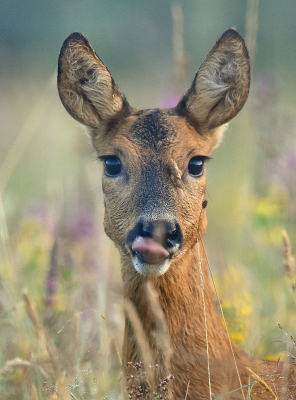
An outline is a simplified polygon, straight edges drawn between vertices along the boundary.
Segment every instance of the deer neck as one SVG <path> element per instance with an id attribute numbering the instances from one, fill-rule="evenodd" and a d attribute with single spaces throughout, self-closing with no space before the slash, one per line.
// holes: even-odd
<path id="1" fill-rule="evenodd" d="M 147 280 L 151 283 L 157 294 L 160 307 L 163 312 L 167 326 L 168 340 L 171 346 L 172 354 L 172 359 L 178 359 L 178 353 L 184 360 L 184 353 L 189 352 L 201 358 L 207 357 L 207 350 L 214 357 L 223 357 L 223 351 L 229 355 L 229 350 L 227 333 L 216 311 L 213 295 L 207 270 L 206 257 L 202 246 L 198 242 L 191 250 L 184 254 L 182 258 L 173 262 L 168 271 L 164 275 L 157 277 L 145 277 L 138 275 L 131 278 L 123 274 L 124 288 L 124 295 L 136 312 L 144 332 L 153 350 L 159 346 L 155 341 L 155 332 L 157 328 L 155 320 L 155 312 L 151 307 L 147 290 Z M 123 349 L 126 356 L 125 361 L 139 361 L 135 360 L 132 349 L 137 348 L 134 337 L 131 333 L 132 328 L 130 318 L 127 311 L 126 320 L 126 330 Z M 137 357 L 142 357 L 138 352 Z M 157 353 L 162 351 L 158 348 Z M 131 360 L 127 358 L 132 356 Z"/>

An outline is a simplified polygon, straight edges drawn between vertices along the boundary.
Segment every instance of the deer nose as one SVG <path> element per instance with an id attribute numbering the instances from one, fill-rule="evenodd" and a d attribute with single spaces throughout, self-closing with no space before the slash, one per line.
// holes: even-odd
<path id="1" fill-rule="evenodd" d="M 151 222 L 140 222 L 138 229 L 138 235 L 144 237 L 149 237 L 166 248 L 168 250 L 173 248 L 173 247 L 181 244 L 182 238 L 181 229 L 178 223 L 172 223 L 164 221 L 155 221 Z"/>
<path id="2" fill-rule="evenodd" d="M 128 237 L 128 246 L 137 257 L 149 264 L 153 264 L 161 261 L 167 258 L 171 258 L 182 247 L 183 237 L 181 229 L 179 224 L 165 221 L 139 221 L 136 225 Z"/>

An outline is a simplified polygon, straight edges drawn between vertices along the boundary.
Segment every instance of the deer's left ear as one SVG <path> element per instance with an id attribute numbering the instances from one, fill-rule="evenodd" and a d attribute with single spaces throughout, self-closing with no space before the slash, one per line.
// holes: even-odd
<path id="1" fill-rule="evenodd" d="M 98 127 L 102 121 L 107 121 L 113 118 L 120 113 L 129 109 L 128 103 L 111 76 L 108 70 L 92 48 L 86 38 L 78 32 L 74 32 L 65 40 L 60 52 L 58 64 L 58 89 L 61 100 L 64 106 L 71 116 L 83 124 L 90 127 Z"/>
<path id="2" fill-rule="evenodd" d="M 177 107 L 177 112 L 182 115 L 185 115 L 196 127 L 198 131 L 202 134 L 226 123 L 234 117 L 241 109 L 244 105 L 248 96 L 250 84 L 250 68 L 248 51 L 244 41 L 240 34 L 235 29 L 229 29 L 223 34 L 209 54 L 197 73 L 193 82 L 189 90 L 179 103 Z"/>

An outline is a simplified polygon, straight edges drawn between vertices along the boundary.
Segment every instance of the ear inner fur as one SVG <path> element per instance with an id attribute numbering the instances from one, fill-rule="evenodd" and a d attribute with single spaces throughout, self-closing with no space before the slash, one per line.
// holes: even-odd
<path id="1" fill-rule="evenodd" d="M 101 121 L 108 121 L 129 108 L 128 103 L 111 76 L 108 70 L 92 48 L 86 38 L 79 33 L 75 32 L 66 39 L 61 49 L 58 64 L 58 88 L 60 97 L 63 104 L 71 116 L 87 126 L 98 127 Z"/>
<path id="2" fill-rule="evenodd" d="M 177 107 L 178 113 L 185 115 L 188 119 L 197 129 L 201 133 L 205 133 L 210 130 L 226 123 L 234 117 L 241 109 L 247 100 L 250 84 L 250 68 L 248 51 L 246 47 L 243 39 L 235 29 L 228 29 L 221 37 L 211 51 L 197 73 L 191 86 L 186 94 L 181 100 Z"/>

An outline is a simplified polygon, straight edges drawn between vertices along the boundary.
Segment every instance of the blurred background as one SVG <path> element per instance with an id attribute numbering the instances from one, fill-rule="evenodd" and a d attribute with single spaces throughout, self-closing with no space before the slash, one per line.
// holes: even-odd
<path id="1" fill-rule="evenodd" d="M 64 40 L 72 31 L 79 31 L 86 36 L 132 105 L 140 108 L 173 107 L 191 83 L 197 70 L 216 41 L 227 28 L 235 27 L 246 39 L 251 54 L 252 76 L 250 97 L 242 112 L 230 123 L 223 142 L 208 165 L 208 227 L 205 244 L 230 334 L 245 350 L 257 356 L 276 359 L 293 356 L 295 327 L 295 284 L 293 250 L 296 246 L 296 68 L 296 1 L 223 0 L 147 1 L 84 0 L 20 1 L 0 2 L 0 333 L 0 399 L 36 399 L 75 398 L 80 399 L 119 398 L 120 352 L 123 328 L 123 315 L 121 301 L 121 281 L 117 251 L 105 236 L 102 223 L 103 207 L 100 179 L 100 167 L 81 127 L 69 116 L 60 103 L 56 87 L 57 56 Z"/>

